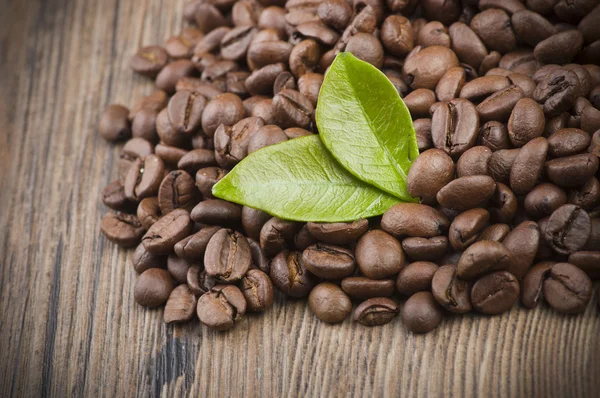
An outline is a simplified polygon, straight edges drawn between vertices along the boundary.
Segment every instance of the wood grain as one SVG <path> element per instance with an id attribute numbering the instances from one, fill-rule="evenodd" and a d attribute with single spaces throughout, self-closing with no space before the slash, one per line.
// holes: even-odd
<path id="1" fill-rule="evenodd" d="M 150 92 L 153 84 L 129 72 L 127 59 L 139 45 L 160 42 L 181 28 L 182 0 L 3 0 L 0 18 L 0 397 L 188 396 L 458 396 L 584 397 L 600 395 L 600 318 L 595 297 L 584 315 L 572 316 L 559 315 L 544 307 L 529 312 L 519 307 L 499 317 L 468 316 L 447 318 L 436 331 L 424 336 L 407 333 L 399 320 L 383 327 L 370 329 L 347 322 L 333 327 L 316 321 L 304 302 L 279 300 L 264 316 L 248 316 L 231 332 L 213 333 L 195 322 L 185 326 L 164 326 L 161 310 L 149 311 L 134 305 L 132 290 L 135 275 L 128 261 L 128 253 L 107 242 L 99 233 L 99 221 L 106 210 L 98 199 L 102 187 L 115 177 L 118 148 L 105 143 L 94 131 L 100 110 L 111 101 L 132 105 L 141 95 Z"/>

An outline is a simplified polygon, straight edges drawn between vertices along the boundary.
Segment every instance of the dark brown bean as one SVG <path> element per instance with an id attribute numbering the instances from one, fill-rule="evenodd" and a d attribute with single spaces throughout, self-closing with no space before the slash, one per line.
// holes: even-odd
<path id="1" fill-rule="evenodd" d="M 472 306 L 470 298 L 471 284 L 464 280 L 457 278 L 457 274 L 456 267 L 452 265 L 442 265 L 435 273 L 432 280 L 432 293 L 437 302 L 443 307 L 448 310 L 455 313 L 466 313 L 472 310 Z"/>
<path id="2" fill-rule="evenodd" d="M 567 263 L 559 263 L 552 266 L 548 273 L 547 277 L 543 282 L 543 290 L 544 298 L 553 309 L 563 313 L 579 313 L 584 311 L 591 298 L 593 290 L 592 282 L 585 272 L 574 265 Z"/>
<path id="3" fill-rule="evenodd" d="M 331 283 L 322 283 L 314 287 L 310 293 L 308 301 L 309 307 L 319 320 L 329 323 L 338 323 L 343 321 L 352 311 L 352 304 L 349 297 L 345 294 L 339 286 Z"/>
<path id="4" fill-rule="evenodd" d="M 368 230 L 368 220 L 364 219 L 360 219 L 355 221 L 346 223 L 342 222 L 338 223 L 323 223 L 311 222 L 307 223 L 308 230 L 313 237 L 320 241 L 333 244 L 342 245 L 349 244 L 357 240 Z"/>
<path id="5" fill-rule="evenodd" d="M 429 291 L 431 288 L 431 283 L 434 275 L 438 268 L 438 266 L 431 262 L 419 261 L 417 262 L 411 263 L 401 269 L 401 270 L 397 277 L 396 286 L 398 293 L 406 296 L 410 296 L 420 291 Z"/>
<path id="6" fill-rule="evenodd" d="M 391 234 L 397 236 L 406 236 L 429 237 L 439 236 L 445 232 L 449 225 L 449 221 L 447 217 L 433 208 L 425 205 L 413 203 L 404 203 L 395 205 L 383 214 L 381 225 L 382 229 Z"/>
<path id="7" fill-rule="evenodd" d="M 381 297 L 371 298 L 358 305 L 354 311 L 354 320 L 366 326 L 380 326 L 390 322 L 399 314 L 400 310 L 397 304 L 390 299 Z"/>
<path id="8" fill-rule="evenodd" d="M 473 307 L 479 312 L 490 315 L 494 315 L 502 313 L 509 310 L 517 300 L 519 296 L 520 290 L 519 284 L 515 277 L 510 273 L 506 271 L 498 271 L 482 277 L 474 283 L 471 292 L 471 299 L 473 303 Z"/>

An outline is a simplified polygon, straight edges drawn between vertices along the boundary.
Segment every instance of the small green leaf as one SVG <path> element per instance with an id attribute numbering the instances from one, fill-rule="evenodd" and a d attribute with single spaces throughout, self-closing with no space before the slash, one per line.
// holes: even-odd
<path id="1" fill-rule="evenodd" d="M 318 135 L 312 135 L 291 140 L 256 151 L 243 160 L 229 173 L 213 187 L 213 195 L 219 198 L 256 208 L 283 219 L 302 221 L 337 222 L 342 221 L 350 221 L 382 214 L 401 200 L 355 178 L 337 163 L 324 147 Z"/>
<path id="2" fill-rule="evenodd" d="M 381 71 L 369 64 L 356 58 L 350 53 L 340 53 L 335 59 L 326 75 L 319 95 L 316 113 L 316 121 L 323 143 L 341 165 L 356 177 L 406 201 L 416 201 L 408 193 L 406 186 L 407 175 L 413 160 L 419 155 L 414 127 L 408 110 L 394 87 Z"/>

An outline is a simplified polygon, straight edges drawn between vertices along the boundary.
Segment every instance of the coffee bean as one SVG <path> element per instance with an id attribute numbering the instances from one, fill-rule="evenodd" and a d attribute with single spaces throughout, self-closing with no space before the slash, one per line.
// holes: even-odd
<path id="1" fill-rule="evenodd" d="M 492 51 L 484 57 L 479 68 L 478 72 L 480 76 L 486 75 L 489 71 L 497 67 L 501 58 L 501 54 L 496 51 Z"/>
<path id="2" fill-rule="evenodd" d="M 154 254 L 169 254 L 173 249 L 176 243 L 190 234 L 192 230 L 193 225 L 188 212 L 183 209 L 176 209 L 162 217 L 150 227 L 142 239 L 142 242 L 148 251 Z"/>
<path id="3" fill-rule="evenodd" d="M 449 219 L 433 208 L 425 205 L 412 203 L 404 203 L 395 205 L 385 212 L 382 218 L 381 223 L 382 229 L 391 234 L 397 236 L 405 236 L 432 237 L 440 235 L 446 231 L 449 225 Z"/>
<path id="4" fill-rule="evenodd" d="M 102 137 L 109 141 L 125 140 L 131 137 L 131 130 L 128 118 L 129 113 L 129 109 L 121 105 L 113 104 L 107 107 L 103 112 L 100 118 L 98 129 L 99 132 Z"/>
<path id="5" fill-rule="evenodd" d="M 106 238 L 122 247 L 130 247 L 139 243 L 144 233 L 144 229 L 135 215 L 117 212 L 118 213 L 107 213 L 103 218 L 101 222 L 101 229 Z"/>
<path id="6" fill-rule="evenodd" d="M 217 330 L 226 330 L 231 329 L 234 325 L 246 312 L 247 304 L 243 294 L 237 286 L 229 285 L 216 285 L 208 292 L 199 298 L 197 306 L 197 314 L 201 322 L 208 327 Z"/>
<path id="7" fill-rule="evenodd" d="M 529 216 L 535 219 L 539 219 L 550 215 L 561 206 L 567 203 L 567 196 L 565 191 L 553 184 L 546 183 L 542 183 L 533 188 L 525 197 L 524 206 Z"/>
<path id="8" fill-rule="evenodd" d="M 503 122 L 508 120 L 511 114 L 511 112 L 520 99 L 525 97 L 523 90 L 518 86 L 512 85 L 496 92 L 487 98 L 477 106 L 477 110 L 482 121 L 485 122 L 492 120 L 501 121 Z"/>
<path id="9" fill-rule="evenodd" d="M 544 114 L 548 117 L 552 117 L 560 115 L 563 112 L 567 111 L 572 107 L 579 92 L 579 79 L 575 73 L 566 69 L 558 68 L 553 70 L 549 73 L 540 81 L 533 94 L 533 98 L 539 103 L 543 105 Z"/>
<path id="10" fill-rule="evenodd" d="M 592 279 L 600 279 L 600 251 L 579 251 L 569 255 L 568 262 L 578 267 L 585 272 Z M 600 246 L 596 245 L 594 248 L 596 249 Z"/>
<path id="11" fill-rule="evenodd" d="M 368 221 L 365 219 L 360 219 L 353 222 L 325 223 L 309 222 L 307 225 L 309 231 L 313 237 L 320 241 L 333 244 L 342 245 L 349 244 L 355 241 L 368 230 Z"/>
<path id="12" fill-rule="evenodd" d="M 164 314 L 164 323 L 180 323 L 190 321 L 193 317 L 196 309 L 197 301 L 195 296 L 187 285 L 183 284 L 178 286 L 173 289 L 166 303 Z"/>
<path id="13" fill-rule="evenodd" d="M 424 151 L 431 148 L 433 144 L 431 136 L 431 119 L 417 119 L 413 121 L 413 123 L 415 128 L 417 140 L 418 148 L 420 152 Z"/>
<path id="14" fill-rule="evenodd" d="M 226 282 L 232 282 L 240 280 L 246 273 L 250 267 L 252 260 L 250 248 L 246 238 L 238 232 L 226 229 L 219 229 L 210 239 L 206 247 L 204 258 L 204 264 L 207 274 L 216 277 L 219 281 Z"/>
<path id="15" fill-rule="evenodd" d="M 583 46 L 583 36 L 578 30 L 567 30 L 553 35 L 540 42 L 535 46 L 534 53 L 536 59 L 543 64 L 550 64 L 554 63 L 559 64 L 563 64 L 571 62 Z"/>
<path id="16" fill-rule="evenodd" d="M 448 1 L 438 0 L 425 0 L 420 2 L 421 7 L 422 7 L 426 17 L 431 20 L 438 20 L 447 25 L 451 24 L 453 22 L 457 21 L 461 13 L 461 6 L 459 1 L 455 0 Z"/>
<path id="17" fill-rule="evenodd" d="M 508 182 L 514 162 L 521 149 L 520 148 L 516 149 L 504 149 L 493 152 L 488 165 L 488 172 L 491 177 L 498 182 Z"/>
<path id="18" fill-rule="evenodd" d="M 474 102 L 479 102 L 491 95 L 497 92 L 505 89 L 511 86 L 511 82 L 506 76 L 483 76 L 466 83 L 462 88 L 460 92 L 460 98 L 464 98 Z"/>
<path id="19" fill-rule="evenodd" d="M 274 292 L 273 285 L 270 278 L 263 271 L 256 269 L 250 269 L 242 279 L 240 284 L 240 288 L 247 302 L 247 310 L 251 312 L 262 312 L 271 307 L 274 301 Z"/>
<path id="20" fill-rule="evenodd" d="M 297 88 L 294 76 L 290 72 L 284 71 L 277 76 L 273 84 L 273 93 L 275 94 L 279 93 L 282 89 L 291 89 L 295 90 Z"/>
<path id="21" fill-rule="evenodd" d="M 313 313 L 322 321 L 329 323 L 337 323 L 341 322 L 349 315 L 352 310 L 352 304 L 349 297 L 343 292 L 341 288 L 334 284 L 330 283 L 321 283 L 313 288 L 308 299 L 309 306 Z"/>
<path id="22" fill-rule="evenodd" d="M 517 212 L 518 208 L 518 203 L 517 198 L 510 188 L 504 184 L 500 183 L 496 183 L 496 189 L 490 200 L 488 211 L 490 212 L 492 221 L 503 223 L 511 223 Z"/>
<path id="23" fill-rule="evenodd" d="M 431 285 L 432 293 L 435 299 L 441 306 L 450 311 L 456 313 L 468 313 L 472 308 L 470 297 L 471 284 L 464 280 L 457 278 L 457 274 L 456 267 L 451 265 L 443 265 L 434 274 Z"/>
<path id="24" fill-rule="evenodd" d="M 219 231 L 222 228 L 218 226 L 206 226 L 199 231 L 192 235 L 188 236 L 180 241 L 174 246 L 174 250 L 177 255 L 178 256 L 187 260 L 194 261 L 198 261 L 203 260 L 205 251 L 209 241 L 215 233 Z"/>
<path id="25" fill-rule="evenodd" d="M 569 191 L 568 198 L 568 203 L 574 204 L 588 211 L 592 210 L 600 205 L 600 181 L 596 177 L 592 177 L 584 185 L 579 188 Z"/>
<path id="26" fill-rule="evenodd" d="M 478 175 L 474 176 L 461 177 L 452 181 L 443 187 L 436 195 L 437 200 L 443 207 L 460 211 L 462 211 L 481 206 L 492 197 L 496 188 L 496 184 L 492 178 L 488 176 L 481 176 Z"/>
<path id="27" fill-rule="evenodd" d="M 474 105 L 467 100 L 461 99 L 454 99 L 447 103 L 442 102 L 434 110 L 432 116 L 432 136 L 433 142 L 436 148 L 443 150 L 451 156 L 457 157 L 475 144 L 478 135 L 479 127 L 479 115 Z"/>
<path id="28" fill-rule="evenodd" d="M 342 280 L 341 286 L 345 293 L 351 297 L 357 299 L 367 299 L 377 297 L 389 297 L 394 293 L 395 287 L 394 281 L 389 279 L 384 279 L 376 280 L 365 277 L 347 277 Z"/>
<path id="29" fill-rule="evenodd" d="M 189 139 L 189 135 L 180 133 L 175 129 L 169 118 L 168 112 L 168 108 L 165 108 L 157 114 L 156 121 L 156 131 L 159 138 L 162 144 L 177 147 L 182 147 L 185 146 Z M 181 150 L 181 148 L 176 149 Z"/>
<path id="30" fill-rule="evenodd" d="M 488 147 L 493 152 L 511 148 L 512 146 L 509 139 L 507 129 L 505 125 L 496 121 L 488 121 L 480 128 L 479 135 L 479 140 L 482 145 Z"/>
<path id="31" fill-rule="evenodd" d="M 563 254 L 570 254 L 583 248 L 589 238 L 591 230 L 591 223 L 590 218 L 587 212 L 579 207 L 571 204 L 567 204 L 560 207 L 551 215 L 545 230 L 545 241 L 557 252 Z"/>
<path id="32" fill-rule="evenodd" d="M 429 117 L 430 108 L 436 101 L 436 95 L 431 89 L 420 88 L 413 91 L 409 94 L 403 99 L 404 102 L 413 117 Z"/>
<path id="33" fill-rule="evenodd" d="M 506 271 L 498 271 L 482 277 L 474 283 L 471 292 L 471 299 L 473 303 L 473 307 L 479 312 L 490 315 L 496 315 L 507 311 L 512 307 L 519 297 L 520 289 L 518 281 L 513 275 Z"/>
<path id="34" fill-rule="evenodd" d="M 264 126 L 264 122 L 261 118 L 251 117 L 241 120 L 232 127 L 222 125 L 216 130 L 214 140 L 216 159 L 220 166 L 228 169 L 232 168 L 248 155 L 248 146 L 252 138 L 260 128 Z"/>
<path id="35" fill-rule="evenodd" d="M 593 290 L 592 282 L 585 272 L 574 265 L 567 263 L 559 263 L 552 266 L 548 272 L 547 278 L 543 282 L 543 290 L 544 298 L 553 309 L 563 313 L 579 313 L 584 311 L 591 298 Z"/>
<path id="36" fill-rule="evenodd" d="M 488 175 L 488 165 L 493 152 L 490 149 L 484 146 L 476 146 L 467 150 L 461 155 L 456 164 L 457 176 L 460 177 L 475 175 Z"/>
<path id="37" fill-rule="evenodd" d="M 499 223 L 491 225 L 482 231 L 478 238 L 479 241 L 484 240 L 489 240 L 498 242 L 502 242 L 503 240 L 510 231 L 510 227 L 506 224 Z"/>
<path id="38" fill-rule="evenodd" d="M 207 199 L 197 204 L 191 211 L 191 217 L 195 222 L 214 225 L 236 226 L 240 224 L 242 210 L 241 206 L 224 200 L 216 199 Z"/>
<path id="39" fill-rule="evenodd" d="M 595 175 L 600 166 L 599 158 L 593 154 L 581 154 L 571 156 L 558 158 L 547 161 L 545 165 L 546 175 L 552 182 L 561 187 L 575 187 L 585 184 L 591 177 Z"/>
<path id="40" fill-rule="evenodd" d="M 259 101 L 254 105 L 250 116 L 255 117 L 262 118 L 266 124 L 276 124 L 276 117 L 275 110 L 273 105 L 273 101 L 270 99 L 265 99 L 260 101 Z M 252 146 L 252 150 L 257 150 L 256 146 Z"/>
<path id="41" fill-rule="evenodd" d="M 260 232 L 265 223 L 272 217 L 263 211 L 246 206 L 243 206 L 241 214 L 241 220 L 244 230 L 249 237 L 257 241 L 260 240 Z"/>
<path id="42" fill-rule="evenodd" d="M 433 90 L 441 78 L 448 69 L 458 66 L 458 59 L 452 50 L 445 47 L 437 46 L 422 48 L 418 45 L 405 60 L 403 69 L 403 73 L 405 80 L 413 89 L 422 88 Z"/>
<path id="43" fill-rule="evenodd" d="M 501 58 L 498 66 L 507 70 L 518 73 L 522 73 L 526 75 L 533 75 L 539 66 L 538 62 L 535 58 L 532 51 L 528 49 L 518 50 L 512 51 L 506 54 Z"/>
<path id="44" fill-rule="evenodd" d="M 349 23 L 352 16 L 352 8 L 346 1 L 340 0 L 327 0 L 318 5 L 317 12 L 318 16 L 322 22 L 339 30 L 343 30 Z"/>
<path id="45" fill-rule="evenodd" d="M 527 308 L 531 309 L 536 307 L 542 297 L 542 289 L 543 281 L 549 276 L 549 271 L 556 262 L 540 262 L 531 267 L 521 282 L 521 303 Z"/>
<path id="46" fill-rule="evenodd" d="M 157 197 L 150 197 L 142 200 L 139 204 L 137 208 L 137 216 L 142 227 L 147 230 L 161 217 L 161 213 Z"/>
<path id="47" fill-rule="evenodd" d="M 185 170 L 191 175 L 195 175 L 198 170 L 211 166 L 214 166 L 216 163 L 215 155 L 215 151 L 208 149 L 195 149 L 186 153 L 179 161 L 177 165 L 178 169 Z"/>
<path id="48" fill-rule="evenodd" d="M 270 273 L 271 279 L 277 288 L 283 293 L 288 296 L 298 298 L 307 296 L 312 289 L 315 283 L 314 278 L 308 271 L 302 259 L 302 252 L 283 250 L 271 260 Z"/>
<path id="49" fill-rule="evenodd" d="M 140 274 L 147 270 L 151 268 L 166 268 L 166 264 L 167 258 L 164 256 L 155 255 L 147 251 L 143 244 L 139 244 L 136 248 L 131 257 L 132 264 L 135 271 Z"/>
<path id="50" fill-rule="evenodd" d="M 302 254 L 302 260 L 308 270 L 313 274 L 321 278 L 333 280 L 341 279 L 352 275 L 356 269 L 356 265 L 353 252 L 342 247 L 328 244 L 318 243 L 307 247 Z"/>
<path id="51" fill-rule="evenodd" d="M 242 101 L 239 96 L 230 93 L 226 93 L 218 96 L 211 100 L 206 106 L 202 114 L 202 128 L 205 134 L 210 137 L 214 136 L 215 131 L 220 124 L 229 125 L 233 125 L 239 121 L 244 117 L 245 113 Z"/>
<path id="52" fill-rule="evenodd" d="M 312 121 L 314 109 L 312 103 L 302 94 L 294 90 L 286 89 L 278 93 L 273 99 L 273 104 L 276 118 L 282 127 L 297 127 L 308 128 Z"/>
<path id="53" fill-rule="evenodd" d="M 486 56 L 488 55 L 488 51 L 482 40 L 477 35 L 469 26 L 462 22 L 455 22 L 450 26 L 448 31 L 451 39 L 451 47 L 461 62 L 468 64 L 477 69 L 479 69 Z"/>
<path id="54" fill-rule="evenodd" d="M 508 124 L 509 137 L 512 143 L 516 147 L 521 147 L 533 139 L 542 135 L 545 125 L 544 115 L 541 107 L 536 102 L 529 98 L 521 98 L 516 104 L 511 114 Z"/>
<path id="55" fill-rule="evenodd" d="M 448 70 L 442 77 L 438 83 L 435 90 L 437 98 L 441 101 L 450 101 L 455 98 L 458 98 L 460 92 L 464 84 L 465 84 L 466 76 L 465 70 L 461 67 L 456 67 Z"/>
<path id="56" fill-rule="evenodd" d="M 399 15 L 389 15 L 384 21 L 381 27 L 381 40 L 386 50 L 393 55 L 400 57 L 406 56 L 413 48 L 415 40 L 412 27 L 408 19 Z"/>
<path id="57" fill-rule="evenodd" d="M 498 8 L 503 10 L 510 15 L 526 8 L 520 0 L 483 0 L 479 2 L 478 7 L 482 10 L 486 10 L 492 8 Z"/>
<path id="58" fill-rule="evenodd" d="M 429 291 L 431 288 L 431 283 L 434 275 L 438 268 L 436 264 L 424 261 L 420 261 L 416 262 L 413 262 L 402 268 L 397 278 L 396 285 L 398 293 L 407 296 L 411 296 L 420 291 Z"/>
<path id="59" fill-rule="evenodd" d="M 225 35 L 223 37 L 220 44 L 220 54 L 224 59 L 238 61 L 244 59 L 248 50 L 248 48 L 257 31 L 253 26 L 240 26 L 231 30 Z"/>
<path id="60" fill-rule="evenodd" d="M 539 42 L 540 42 L 553 35 L 556 31 L 554 25 L 541 15 L 532 11 L 523 9 L 514 13 L 511 18 L 512 25 L 518 38 L 534 48 Z"/>
<path id="61" fill-rule="evenodd" d="M 191 134 L 201 127 L 201 122 L 202 114 L 206 105 L 206 99 L 197 93 L 184 90 L 180 90 L 171 98 L 167 109 L 169 121 L 170 121 L 175 130 L 181 133 Z"/>
<path id="62" fill-rule="evenodd" d="M 354 320 L 366 326 L 380 326 L 390 322 L 399 314 L 400 310 L 397 304 L 389 298 L 379 297 L 368 299 L 357 306 L 353 316 Z"/>
<path id="63" fill-rule="evenodd" d="M 161 89 L 170 94 L 175 93 L 175 88 L 178 80 L 183 77 L 191 77 L 196 75 L 197 71 L 193 63 L 189 60 L 185 59 L 181 59 L 172 62 L 163 67 L 158 74 L 155 81 L 157 88 Z"/>
<path id="64" fill-rule="evenodd" d="M 422 291 L 414 294 L 407 300 L 404 306 L 402 316 L 403 322 L 407 329 L 414 333 L 426 333 L 431 331 L 436 328 L 441 323 L 442 317 L 442 308 L 436 301 L 431 293 L 427 291 Z"/>
<path id="65" fill-rule="evenodd" d="M 199 191 L 201 192 L 205 199 L 210 199 L 214 198 L 212 194 L 212 187 L 226 175 L 227 171 L 218 167 L 207 167 L 198 170 L 196 174 L 196 185 Z"/>
<path id="66" fill-rule="evenodd" d="M 268 257 L 272 257 L 289 245 L 293 243 L 294 236 L 300 227 L 298 223 L 291 221 L 283 220 L 272 216 L 263 226 L 260 233 L 260 246 Z"/>
<path id="67" fill-rule="evenodd" d="M 143 272 L 136 280 L 134 288 L 134 297 L 137 303 L 145 307 L 157 307 L 166 303 L 171 293 L 174 288 L 174 284 L 169 274 L 166 270 L 157 268 L 152 268 Z"/>
<path id="68" fill-rule="evenodd" d="M 101 193 L 102 201 L 105 205 L 115 210 L 126 210 L 131 204 L 125 194 L 123 186 L 119 180 L 113 181 L 103 188 Z"/>
<path id="69" fill-rule="evenodd" d="M 131 68 L 136 72 L 150 77 L 154 77 L 167 65 L 168 59 L 168 55 L 162 47 L 156 46 L 148 46 L 140 49 L 138 51 L 131 59 L 130 64 Z"/>
<path id="70" fill-rule="evenodd" d="M 501 53 L 506 53 L 514 50 L 517 45 L 517 40 L 514 32 L 512 28 L 510 17 L 505 11 L 494 8 L 490 8 L 474 16 L 470 24 L 471 28 L 489 49 L 497 51 Z"/>
<path id="71" fill-rule="evenodd" d="M 421 46 L 425 47 L 436 46 L 434 45 L 450 48 L 452 41 L 447 29 L 441 22 L 437 21 L 431 21 L 424 25 L 419 31 L 418 37 L 416 39 L 416 43 Z"/>
<path id="72" fill-rule="evenodd" d="M 182 170 L 176 170 L 167 174 L 160 184 L 158 192 L 158 199 L 162 214 L 167 214 L 175 209 L 180 208 L 190 211 L 196 203 L 197 197 L 197 192 L 194 179 L 186 172 Z"/>
<path id="73" fill-rule="evenodd" d="M 525 221 L 514 228 L 504 239 L 501 243 L 512 253 L 512 261 L 507 270 L 519 280 L 523 278 L 531 266 L 538 251 L 540 239 L 540 232 L 537 224 L 532 221 Z"/>
<path id="74" fill-rule="evenodd" d="M 128 140 L 123 147 L 118 163 L 119 169 L 119 180 L 124 181 L 131 165 L 137 158 L 141 158 L 150 155 L 154 152 L 154 146 L 147 140 L 140 138 L 133 138 Z"/>
<path id="75" fill-rule="evenodd" d="M 471 209 L 459 214 L 452 222 L 448 231 L 449 241 L 455 251 L 462 251 L 464 250 L 477 240 L 479 235 L 487 225 L 491 216 L 488 211 L 484 209 Z"/>
<path id="76" fill-rule="evenodd" d="M 547 154 L 548 148 L 547 140 L 543 137 L 538 137 L 528 142 L 522 148 L 516 156 L 510 172 L 510 185 L 516 195 L 524 195 L 532 190 L 542 175 Z"/>
<path id="77" fill-rule="evenodd" d="M 548 138 L 549 154 L 554 157 L 561 157 L 573 155 L 585 151 L 590 145 L 591 138 L 585 131 L 574 128 L 566 128 L 559 130 Z"/>
<path id="78" fill-rule="evenodd" d="M 216 282 L 216 278 L 212 276 L 207 274 L 203 266 L 199 264 L 194 264 L 189 268 L 187 276 L 187 284 L 192 292 L 196 297 L 200 297 L 209 291 L 215 286 Z"/>
<path id="79" fill-rule="evenodd" d="M 287 69 L 284 63 L 276 63 L 274 64 L 270 64 L 263 67 L 252 72 L 252 74 L 246 79 L 245 84 L 248 91 L 251 95 L 268 95 L 272 93 L 274 83 L 277 77 Z"/>
<path id="80" fill-rule="evenodd" d="M 402 247 L 406 255 L 411 259 L 417 261 L 434 261 L 440 259 L 446 253 L 449 246 L 448 238 L 444 236 L 437 236 L 430 239 L 418 237 L 405 238 L 402 242 Z"/>
<path id="81" fill-rule="evenodd" d="M 452 160 L 444 151 L 437 149 L 431 149 L 424 152 L 418 157 L 414 161 L 409 171 L 407 182 L 407 188 L 410 195 L 414 197 L 419 197 L 424 204 L 434 204 L 436 201 L 435 197 L 439 190 L 453 179 L 454 173 L 454 164 Z"/>
<path id="82" fill-rule="evenodd" d="M 493 241 L 479 241 L 474 243 L 466 249 L 460 258 L 457 269 L 457 275 L 461 278 L 470 280 L 482 275 L 490 271 L 503 270 L 507 269 L 511 266 L 512 258 L 510 251 L 503 244 Z"/>
<path id="83" fill-rule="evenodd" d="M 319 61 L 321 58 L 321 50 L 318 43 L 314 40 L 308 39 L 309 40 L 304 40 L 295 45 L 292 50 L 289 57 L 289 62 L 290 70 L 295 77 L 299 78 L 305 74 L 315 72 L 318 66 Z"/>
<path id="84" fill-rule="evenodd" d="M 247 62 L 251 71 L 255 70 L 267 65 L 281 62 L 285 63 L 288 62 L 293 47 L 292 44 L 280 40 L 272 41 L 256 42 L 256 37 L 254 42 L 250 44 L 247 54 Z"/>
<path id="85" fill-rule="evenodd" d="M 187 275 L 189 268 L 194 264 L 186 259 L 183 259 L 173 254 L 168 256 L 167 263 L 167 268 L 172 277 L 176 282 L 181 283 L 187 283 Z"/>
<path id="86" fill-rule="evenodd" d="M 405 261 L 405 257 L 400 243 L 392 236 L 380 230 L 373 230 L 363 235 L 356 245 L 356 259 L 362 273 L 366 276 L 372 279 L 382 279 L 397 274 L 404 265 Z"/>
<path id="87" fill-rule="evenodd" d="M 165 172 L 165 168 L 162 159 L 155 155 L 150 155 L 142 159 L 138 158 L 131 166 L 127 174 L 124 184 L 124 193 L 129 200 L 136 202 L 144 198 L 157 195 Z"/>
<path id="88" fill-rule="evenodd" d="M 324 80 L 324 75 L 317 73 L 306 73 L 298 78 L 298 91 L 311 101 L 314 107 L 316 107 L 318 98 L 320 91 L 322 85 Z"/>
<path id="89" fill-rule="evenodd" d="M 223 15 L 215 5 L 207 3 L 199 3 L 195 9 L 194 16 L 194 20 L 200 30 L 204 33 L 209 32 L 228 23 Z"/>

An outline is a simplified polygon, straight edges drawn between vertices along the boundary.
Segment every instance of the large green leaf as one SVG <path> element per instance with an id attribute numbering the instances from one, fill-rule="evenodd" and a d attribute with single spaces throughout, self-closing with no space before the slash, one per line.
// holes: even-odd
<path id="1" fill-rule="evenodd" d="M 414 127 L 408 110 L 393 85 L 381 71 L 369 64 L 356 58 L 350 53 L 340 53 L 335 59 L 326 75 L 319 95 L 316 113 L 316 120 L 322 142 L 344 168 L 358 178 L 406 201 L 415 201 L 407 192 L 406 179 L 412 162 L 419 154 Z"/>
<path id="2" fill-rule="evenodd" d="M 262 210 L 272 215 L 288 220 L 329 222 L 350 221 L 382 214 L 389 208 L 401 200 L 355 178 L 337 163 L 327 151 L 317 135 L 295 139 L 264 148 L 249 155 L 213 187 L 213 196 Z"/>

